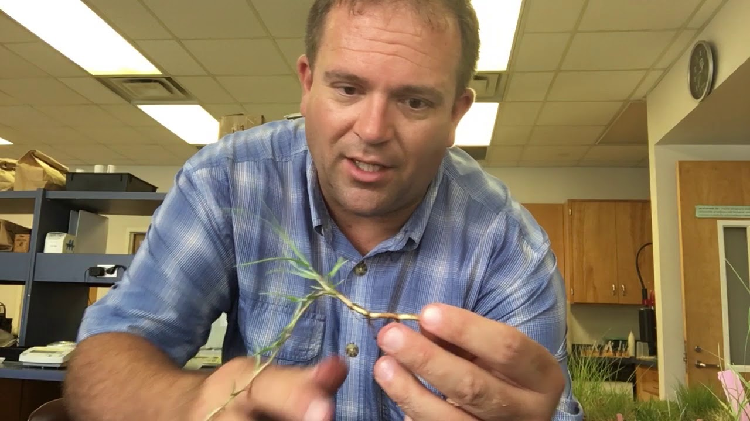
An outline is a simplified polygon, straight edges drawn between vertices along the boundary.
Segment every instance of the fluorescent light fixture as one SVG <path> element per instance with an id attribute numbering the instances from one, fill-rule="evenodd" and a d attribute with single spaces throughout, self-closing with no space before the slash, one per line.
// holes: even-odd
<path id="1" fill-rule="evenodd" d="M 93 75 L 121 75 L 162 74 L 158 69 L 87 6 L 79 0 L 0 0 L 0 9 L 54 48 Z"/>
<path id="2" fill-rule="evenodd" d="M 457 126 L 455 144 L 457 146 L 488 146 L 491 141 L 498 111 L 499 103 L 481 102 L 473 104 L 469 110 L 463 117 Z"/>
<path id="3" fill-rule="evenodd" d="M 520 12 L 522 0 L 472 0 L 472 4 L 476 12 L 479 21 L 480 37 L 480 48 L 477 71 L 505 71 L 507 67 L 514 39 Z"/>
<path id="4" fill-rule="evenodd" d="M 12 145 L 12 142 L 9 141 L 5 139 L 1 138 L 0 139 L 0 145 Z"/>
<path id="5" fill-rule="evenodd" d="M 189 144 L 200 145 L 204 145 L 217 142 L 219 133 L 219 122 L 204 109 L 199 105 L 138 105 L 139 108 L 169 130 Z"/>

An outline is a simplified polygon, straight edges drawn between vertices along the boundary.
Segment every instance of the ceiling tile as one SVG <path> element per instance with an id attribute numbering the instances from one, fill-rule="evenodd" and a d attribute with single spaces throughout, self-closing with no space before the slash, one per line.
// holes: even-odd
<path id="1" fill-rule="evenodd" d="M 584 161 L 640 161 L 647 157 L 648 157 L 648 145 L 596 145 L 590 149 L 583 158 Z"/>
<path id="2" fill-rule="evenodd" d="M 232 40 L 183 40 L 184 45 L 209 72 L 214 75 L 278 75 L 291 73 L 289 66 L 276 48 L 270 39 L 236 39 Z"/>
<path id="3" fill-rule="evenodd" d="M 275 39 L 276 42 L 290 67 L 296 70 L 296 62 L 301 55 L 305 53 L 304 38 L 288 38 L 286 39 Z"/>
<path id="4" fill-rule="evenodd" d="M 201 102 L 210 104 L 215 103 L 225 103 L 234 102 L 233 96 L 232 98 L 223 87 L 217 83 L 215 79 L 211 77 L 177 77 L 177 81 Z"/>
<path id="5" fill-rule="evenodd" d="M 544 100 L 551 82 L 554 76 L 554 72 L 534 72 L 530 73 L 514 72 L 511 77 L 510 83 L 505 96 L 505 101 L 539 101 Z"/>
<path id="6" fill-rule="evenodd" d="M 506 161 L 516 161 L 520 159 L 524 148 L 523 146 L 498 146 L 492 145 L 488 148 L 487 155 L 485 160 L 489 162 Z"/>
<path id="7" fill-rule="evenodd" d="M 542 109 L 537 124 L 542 125 L 608 125 L 612 119 L 622 106 L 623 102 L 547 102 Z"/>
<path id="8" fill-rule="evenodd" d="M 702 0 L 671 0 L 649 1 L 617 0 L 589 0 L 578 28 L 579 31 L 652 30 L 681 28 L 686 23 L 689 17 Z"/>
<path id="9" fill-rule="evenodd" d="M 581 159 L 590 147 L 588 146 L 527 146 L 524 150 L 522 158 L 523 161 L 569 161 Z"/>
<path id="10" fill-rule="evenodd" d="M 507 126 L 500 125 L 496 125 L 493 135 L 492 145 L 524 145 L 527 143 L 532 130 L 533 126 L 529 125 L 519 126 L 505 125 Z"/>
<path id="11" fill-rule="evenodd" d="M 535 167 L 533 168 L 542 167 L 554 168 L 559 167 L 572 167 L 577 166 L 579 160 L 555 160 L 545 161 L 527 160 L 523 160 L 518 162 L 518 167 Z"/>
<path id="12" fill-rule="evenodd" d="M 533 125 L 542 106 L 542 102 L 508 102 L 500 104 L 498 114 L 497 125 Z"/>
<path id="13" fill-rule="evenodd" d="M 716 11 L 718 7 L 722 5 L 726 0 L 706 0 L 703 4 L 687 25 L 688 28 L 700 28 L 707 23 L 707 22 L 713 15 Z"/>
<path id="14" fill-rule="evenodd" d="M 37 106 L 36 109 L 65 125 L 73 127 L 88 126 L 121 126 L 124 124 L 112 116 L 96 105 L 66 105 L 62 106 Z"/>
<path id="15" fill-rule="evenodd" d="M 598 139 L 603 132 L 606 126 L 536 126 L 533 131 L 530 138 L 529 143 L 537 145 L 593 145 Z"/>
<path id="16" fill-rule="evenodd" d="M 98 144 L 90 144 L 88 145 L 66 145 L 65 150 L 71 157 L 93 163 L 105 165 L 112 163 L 112 159 L 120 159 L 127 158 L 104 145 Z"/>
<path id="17" fill-rule="evenodd" d="M 524 34 L 521 39 L 516 50 L 513 53 L 510 64 L 511 69 L 515 71 L 549 71 L 557 69 L 562 58 L 569 39 L 570 35 L 566 33 L 540 34 Z"/>
<path id="18" fill-rule="evenodd" d="M 565 70 L 613 70 L 650 69 L 676 34 L 673 30 L 663 32 L 618 32 L 596 33 L 579 33 L 574 36 L 561 68 Z"/>
<path id="19" fill-rule="evenodd" d="M 75 158 L 67 153 L 65 147 L 58 145 L 53 145 L 41 143 L 35 143 L 34 148 L 41 151 L 59 162 L 63 163 L 71 160 L 75 160 Z"/>
<path id="20" fill-rule="evenodd" d="M 663 69 L 672 65 L 690 45 L 695 37 L 698 30 L 685 30 L 679 33 L 677 38 L 658 61 L 655 66 L 655 68 Z"/>
<path id="21" fill-rule="evenodd" d="M 36 77 L 43 77 L 48 76 L 44 71 L 25 60 L 13 52 L 0 45 L 0 63 L 3 63 L 0 67 L 0 78 L 7 79 L 13 78 Z"/>
<path id="22" fill-rule="evenodd" d="M 301 88 L 296 77 L 292 76 L 226 76 L 224 77 L 217 77 L 218 82 L 238 101 L 242 103 L 288 103 L 299 101 L 301 97 Z"/>
<path id="23" fill-rule="evenodd" d="M 176 155 L 180 159 L 184 160 L 190 157 L 195 154 L 198 150 L 196 146 L 188 144 L 184 142 L 175 143 L 163 144 L 164 149 L 171 153 Z"/>
<path id="24" fill-rule="evenodd" d="M 88 137 L 93 139 L 98 143 L 107 145 L 126 144 L 151 144 L 155 143 L 154 141 L 135 129 L 130 127 L 79 127 L 76 129 Z"/>
<path id="25" fill-rule="evenodd" d="M 88 74 L 84 70 L 46 43 L 42 42 L 7 44 L 6 47 L 15 53 L 50 75 L 57 77 L 83 76 Z"/>
<path id="26" fill-rule="evenodd" d="M 644 99 L 649 92 L 653 89 L 657 82 L 664 72 L 660 70 L 654 70 L 647 73 L 645 78 L 641 82 L 641 83 L 635 91 L 631 97 L 631 99 Z"/>
<path id="27" fill-rule="evenodd" d="M 135 40 L 146 39 L 172 39 L 171 35 L 151 13 L 138 1 L 106 0 L 86 0 L 86 2 L 115 28 L 123 34 L 128 37 Z"/>
<path id="28" fill-rule="evenodd" d="M 480 165 L 484 168 L 494 168 L 513 167 L 517 167 L 519 161 L 490 161 L 484 160 L 482 161 L 478 161 Z"/>
<path id="29" fill-rule="evenodd" d="M 77 78 L 60 78 L 59 80 L 66 85 L 77 92 L 88 100 L 97 104 L 123 104 L 127 102 L 124 99 L 110 90 L 101 83 L 92 77 L 79 77 Z"/>
<path id="30" fill-rule="evenodd" d="M 298 0 L 281 2 L 277 0 L 251 0 L 259 14 L 263 22 L 273 37 L 303 37 L 305 30 L 308 12 L 313 2 L 312 0 Z"/>
<path id="31" fill-rule="evenodd" d="M 101 105 L 100 107 L 119 120 L 128 125 L 133 126 L 161 126 L 153 119 L 134 105 L 126 104 L 121 105 Z"/>
<path id="32" fill-rule="evenodd" d="M 17 159 L 21 158 L 28 150 L 25 146 L 15 145 L 0 145 L 0 158 L 4 158 Z"/>
<path id="33" fill-rule="evenodd" d="M 213 116 L 218 120 L 223 116 L 235 114 L 240 114 L 245 112 L 243 106 L 238 103 L 232 103 L 230 104 L 207 104 L 203 107 Z"/>
<path id="34" fill-rule="evenodd" d="M 28 143 L 31 139 L 26 135 L 20 131 L 14 128 L 4 125 L 0 125 L 0 138 L 4 139 L 11 142 L 16 145 L 21 144 Z M 0 150 L 3 147 L 9 145 L 0 145 Z"/>
<path id="35" fill-rule="evenodd" d="M 22 102 L 15 98 L 2 92 L 0 92 L 0 105 L 18 105 L 22 104 Z"/>
<path id="36" fill-rule="evenodd" d="M 628 99 L 646 73 L 645 71 L 599 71 L 577 72 L 562 72 L 558 74 L 549 92 L 547 99 L 551 101 L 599 101 L 622 100 Z"/>
<path id="37" fill-rule="evenodd" d="M 295 103 L 283 104 L 278 104 L 272 103 L 268 104 L 248 103 L 242 104 L 246 113 L 253 115 L 263 115 L 267 121 L 278 120 L 283 119 L 285 115 L 296 113 L 300 113 L 300 102 L 293 102 Z"/>
<path id="38" fill-rule="evenodd" d="M 117 144 L 108 145 L 109 148 L 126 157 L 132 159 L 143 159 L 144 157 L 161 158 L 172 154 L 161 145 L 139 145 Z"/>
<path id="39" fill-rule="evenodd" d="M 32 140 L 46 144 L 55 145 L 86 144 L 96 143 L 95 140 L 90 138 L 70 127 L 25 127 L 22 129 Z"/>
<path id="40" fill-rule="evenodd" d="M 151 59 L 156 66 L 161 68 L 167 73 L 174 76 L 206 75 L 205 71 L 196 60 L 194 60 L 186 50 L 175 40 L 143 40 L 136 43 L 145 55 Z"/>
<path id="41" fill-rule="evenodd" d="M 8 126 L 17 128 L 28 127 L 59 127 L 63 125 L 54 119 L 27 105 L 19 105 L 15 106 L 0 106 L 0 123 Z"/>
<path id="42" fill-rule="evenodd" d="M 584 4 L 584 0 L 527 0 L 525 3 L 524 13 L 526 20 L 524 30 L 526 32 L 569 32 L 574 29 Z"/>
<path id="43" fill-rule="evenodd" d="M 0 43 L 29 42 L 39 41 L 39 38 L 29 31 L 27 29 L 5 14 L 0 11 Z"/>
<path id="44" fill-rule="evenodd" d="M 244 38 L 258 38 L 267 36 L 266 32 L 262 27 L 246 0 L 214 0 L 210 2 L 203 0 L 143 0 L 144 4 L 153 11 L 163 23 L 178 39 L 221 39 Z"/>

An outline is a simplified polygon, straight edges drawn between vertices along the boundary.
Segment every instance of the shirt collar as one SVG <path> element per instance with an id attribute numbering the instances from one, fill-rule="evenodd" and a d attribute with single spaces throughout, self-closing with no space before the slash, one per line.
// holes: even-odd
<path id="1" fill-rule="evenodd" d="M 389 241 L 389 249 L 393 251 L 403 249 L 408 251 L 416 248 L 419 244 L 425 231 L 443 177 L 444 163 L 439 167 L 436 175 L 430 184 L 423 199 L 396 236 Z M 328 227 L 323 225 L 331 220 L 321 192 L 317 177 L 317 172 L 308 151 L 306 172 L 308 192 L 308 202 L 311 214 L 311 220 L 314 228 L 319 235 L 323 235 L 324 230 Z"/>

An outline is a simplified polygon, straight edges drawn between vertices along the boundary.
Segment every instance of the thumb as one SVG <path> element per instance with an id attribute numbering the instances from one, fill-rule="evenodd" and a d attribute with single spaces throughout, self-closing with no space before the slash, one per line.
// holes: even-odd
<path id="1" fill-rule="evenodd" d="M 333 393 L 342 385 L 348 374 L 348 367 L 342 357 L 334 356 L 325 359 L 316 365 L 311 371 L 311 377 L 313 382 L 329 393 Z"/>

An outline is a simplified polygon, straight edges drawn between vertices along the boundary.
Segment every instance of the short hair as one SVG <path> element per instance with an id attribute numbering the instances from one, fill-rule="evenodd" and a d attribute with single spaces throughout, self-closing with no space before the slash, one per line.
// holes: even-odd
<path id="1" fill-rule="evenodd" d="M 443 16 L 446 11 L 455 18 L 459 29 L 461 40 L 461 46 L 460 57 L 457 69 L 456 92 L 458 96 L 468 87 L 475 73 L 479 54 L 479 25 L 475 10 L 471 4 L 471 0 L 315 0 L 308 13 L 305 40 L 305 53 L 309 61 L 310 67 L 313 68 L 323 34 L 327 16 L 334 6 L 347 5 L 353 12 L 358 5 L 373 5 L 389 3 L 401 3 L 409 6 L 422 17 L 427 24 L 434 28 L 439 28 L 439 22 L 435 17 Z"/>

